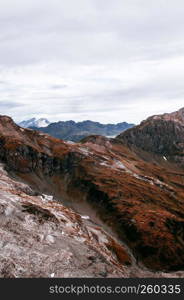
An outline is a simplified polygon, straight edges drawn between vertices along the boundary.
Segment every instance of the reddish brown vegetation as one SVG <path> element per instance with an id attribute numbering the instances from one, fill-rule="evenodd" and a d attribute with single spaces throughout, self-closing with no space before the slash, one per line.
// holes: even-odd
<path id="1" fill-rule="evenodd" d="M 6 122 L 6 131 L 1 130 L 0 142 L 1 146 L 1 160 L 6 163 L 9 170 L 36 188 L 42 191 L 48 190 L 67 203 L 78 207 L 82 211 L 83 203 L 88 203 L 97 213 L 99 218 L 108 224 L 112 229 L 118 233 L 120 239 L 129 245 L 137 259 L 142 261 L 146 266 L 156 270 L 179 270 L 184 268 L 184 170 L 173 163 L 164 161 L 159 155 L 147 153 L 142 150 L 130 149 L 118 141 L 95 137 L 85 139 L 82 144 L 71 145 L 48 136 L 46 137 L 34 131 L 27 130 L 21 131 L 19 127 L 10 122 L 10 124 Z M 110 244 L 109 247 L 114 249 L 114 252 L 121 262 L 130 261 L 120 246 Z"/>

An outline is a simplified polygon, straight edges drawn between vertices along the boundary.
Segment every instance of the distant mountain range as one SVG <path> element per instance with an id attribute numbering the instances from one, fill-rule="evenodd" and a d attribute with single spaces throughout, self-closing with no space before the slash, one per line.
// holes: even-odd
<path id="1" fill-rule="evenodd" d="M 34 118 L 20 123 L 19 124 L 21 127 L 34 129 L 48 134 L 52 136 L 60 139 L 73 141 L 77 142 L 86 137 L 90 135 L 101 135 L 109 137 L 114 137 L 127 129 L 131 128 L 135 125 L 124 122 L 116 124 L 102 124 L 98 122 L 94 122 L 89 120 L 80 122 L 70 121 L 60 121 L 55 123 L 51 123 L 46 119 L 39 119 L 37 120 Z"/>
<path id="2" fill-rule="evenodd" d="M 24 128 L 35 127 L 37 128 L 38 127 L 45 127 L 49 125 L 50 123 L 47 119 L 43 118 L 38 119 L 34 118 L 32 118 L 28 120 L 25 120 L 19 123 L 19 127 L 20 126 Z"/>

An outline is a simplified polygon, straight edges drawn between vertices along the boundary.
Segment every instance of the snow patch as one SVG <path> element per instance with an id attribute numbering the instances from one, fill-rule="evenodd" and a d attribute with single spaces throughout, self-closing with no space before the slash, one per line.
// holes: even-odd
<path id="1" fill-rule="evenodd" d="M 71 141 L 65 141 L 66 144 L 71 144 L 72 145 L 76 143 L 72 141 Z"/>
<path id="2" fill-rule="evenodd" d="M 91 218 L 88 216 L 81 216 L 82 219 L 89 220 Z"/>
<path id="3" fill-rule="evenodd" d="M 125 165 L 121 162 L 119 161 L 115 161 L 115 163 L 113 165 L 118 168 L 126 170 L 127 169 Z"/>
<path id="4" fill-rule="evenodd" d="M 117 136 L 115 135 L 110 135 L 105 137 L 109 138 L 115 138 Z"/>
<path id="5" fill-rule="evenodd" d="M 125 171 L 129 172 L 128 168 L 120 161 L 116 160 L 114 162 L 106 161 L 100 162 L 100 165 L 108 167 L 114 169 L 123 169 Z"/>
<path id="6" fill-rule="evenodd" d="M 102 166 L 111 167 L 111 165 L 107 162 L 103 161 L 105 162 L 102 162 L 98 163 Z"/>
<path id="7" fill-rule="evenodd" d="M 94 154 L 86 148 L 80 147 L 79 149 L 81 153 L 82 153 L 86 156 L 89 156 L 90 154 Z"/>
<path id="8" fill-rule="evenodd" d="M 55 198 L 51 195 L 42 194 L 41 199 L 44 201 L 48 202 L 49 201 L 53 201 L 53 198 Z"/>

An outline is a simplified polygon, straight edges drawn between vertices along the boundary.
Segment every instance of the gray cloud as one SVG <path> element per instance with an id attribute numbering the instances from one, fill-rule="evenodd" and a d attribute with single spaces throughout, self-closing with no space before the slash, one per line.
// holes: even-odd
<path id="1" fill-rule="evenodd" d="M 62 85 L 56 84 L 58 85 L 54 85 L 50 87 L 51 89 L 58 90 L 62 89 L 67 88 L 67 85 L 62 84 L 64 85 L 60 84 Z"/>
<path id="2" fill-rule="evenodd" d="M 0 111 L 4 110 L 5 109 L 9 109 L 7 110 L 12 109 L 13 109 L 17 107 L 21 107 L 24 106 L 24 105 L 14 101 L 6 101 L 0 100 Z"/>
<path id="3" fill-rule="evenodd" d="M 137 0 L 77 0 L 52 0 L 15 0 L 6 0 L 0 7 L 0 24 L 1 28 L 0 39 L 0 104 L 1 112 L 9 114 L 17 120 L 33 117 L 45 116 L 51 120 L 62 119 L 73 119 L 78 121 L 86 118 L 104 122 L 120 122 L 125 120 L 137 123 L 151 114 L 174 110 L 180 108 L 183 104 L 184 46 L 183 36 L 184 26 L 184 0 L 161 0 L 157 1 Z"/>

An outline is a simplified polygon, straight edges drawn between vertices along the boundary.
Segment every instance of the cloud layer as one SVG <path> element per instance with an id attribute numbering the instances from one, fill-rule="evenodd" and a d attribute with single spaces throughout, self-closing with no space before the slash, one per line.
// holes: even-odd
<path id="1" fill-rule="evenodd" d="M 183 106 L 184 87 L 183 83 L 184 73 L 184 41 L 183 37 L 184 27 L 184 0 L 114 0 L 66 0 L 26 0 L 7 0 L 0 4 L 0 113 L 12 116 L 17 121 L 33 117 L 47 117 L 50 121 L 72 119 L 77 121 L 88 119 L 104 122 L 117 122 L 126 121 L 138 123 L 149 115 L 176 110 Z"/>

